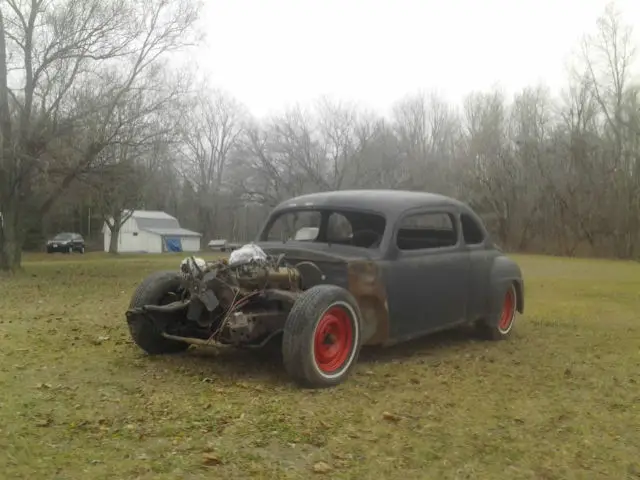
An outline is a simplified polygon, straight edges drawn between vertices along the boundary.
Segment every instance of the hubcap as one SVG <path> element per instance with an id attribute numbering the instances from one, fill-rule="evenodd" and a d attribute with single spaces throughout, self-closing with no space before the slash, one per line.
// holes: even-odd
<path id="1" fill-rule="evenodd" d="M 347 360 L 352 349 L 353 339 L 353 326 L 350 314 L 342 307 L 338 306 L 334 306 L 325 313 L 320 320 L 317 326 L 314 339 L 314 350 L 316 363 L 320 370 L 325 373 L 332 373 L 340 369 Z"/>
<path id="2" fill-rule="evenodd" d="M 515 315 L 515 306 L 516 301 L 513 286 L 508 291 L 505 297 L 502 311 L 501 316 L 498 327 L 500 331 L 504 333 L 508 332 L 513 322 Z"/>

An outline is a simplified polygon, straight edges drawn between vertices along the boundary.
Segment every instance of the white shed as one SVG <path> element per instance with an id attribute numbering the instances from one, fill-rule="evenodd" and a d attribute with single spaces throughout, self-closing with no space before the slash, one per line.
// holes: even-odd
<path id="1" fill-rule="evenodd" d="M 141 253 L 186 252 L 196 252 L 200 251 L 201 234 L 196 232 L 181 228 L 176 218 L 164 212 L 158 211 L 151 211 L 135 210 L 120 228 L 118 243 L 118 252 Z M 105 221 L 103 228 L 104 244 L 104 251 L 108 253 L 111 239 L 111 232 Z"/>

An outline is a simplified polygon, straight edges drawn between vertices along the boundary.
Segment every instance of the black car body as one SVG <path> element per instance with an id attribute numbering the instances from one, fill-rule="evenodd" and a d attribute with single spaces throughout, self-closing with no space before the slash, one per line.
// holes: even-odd
<path id="1" fill-rule="evenodd" d="M 178 343 L 207 344 L 213 339 L 222 344 L 247 347 L 263 346 L 274 334 L 283 333 L 282 348 L 285 365 L 291 376 L 308 386 L 331 386 L 341 382 L 351 369 L 362 345 L 387 345 L 464 324 L 474 324 L 486 339 L 506 339 L 511 333 L 517 312 L 524 313 L 524 284 L 520 268 L 495 245 L 478 215 L 464 203 L 442 195 L 415 192 L 380 190 L 354 190 L 310 194 L 283 202 L 270 213 L 255 243 L 266 256 L 229 266 L 224 261 L 209 263 L 194 259 L 182 263 L 182 280 L 171 273 L 147 279 L 137 290 L 127 315 L 132 334 L 139 345 L 151 354 L 186 348 Z M 150 292 L 178 284 L 189 294 L 165 307 L 159 305 Z M 152 331 L 162 332 L 163 344 L 151 342 Z M 171 321 L 166 317 L 169 313 L 178 314 Z"/>
<path id="2" fill-rule="evenodd" d="M 516 290 L 516 306 L 519 313 L 524 313 L 524 283 L 519 266 L 495 245 L 478 215 L 467 205 L 450 197 L 422 192 L 373 190 L 357 190 L 310 194 L 283 202 L 274 209 L 263 227 L 256 242 L 265 252 L 273 255 L 284 254 L 290 263 L 306 260 L 315 262 L 327 274 L 324 282 L 339 285 L 349 290 L 359 301 L 367 326 L 363 340 L 364 344 L 390 344 L 496 314 L 501 311 L 506 290 L 512 285 Z M 269 238 L 270 230 L 282 215 L 317 211 L 321 218 L 317 238 L 311 241 L 275 241 Z M 355 235 L 368 229 L 377 234 L 377 239 L 368 244 L 365 238 L 353 245 L 354 238 L 328 239 L 327 234 L 331 216 L 336 214 L 346 217 L 355 227 Z M 413 226 L 406 228 L 405 223 L 422 219 L 427 227 Z M 445 216 L 449 219 L 451 229 L 441 225 Z M 441 221 L 438 227 L 429 225 Z"/>
<path id="3" fill-rule="evenodd" d="M 46 246 L 47 253 L 71 253 L 76 252 L 81 253 L 85 253 L 85 243 L 84 239 L 81 235 L 76 233 L 62 232 L 47 241 Z"/>

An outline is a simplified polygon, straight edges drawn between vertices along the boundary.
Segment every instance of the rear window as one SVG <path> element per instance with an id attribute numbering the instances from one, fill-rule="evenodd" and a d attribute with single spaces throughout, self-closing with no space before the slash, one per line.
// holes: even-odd
<path id="1" fill-rule="evenodd" d="M 466 244 L 470 245 L 479 244 L 484 241 L 484 235 L 482 230 L 480 226 L 477 221 L 467 214 L 462 213 L 461 218 L 460 216 L 463 235 Z"/>
<path id="2" fill-rule="evenodd" d="M 52 239 L 61 241 L 66 240 L 71 240 L 72 238 L 72 234 L 68 233 L 59 233 Z"/>
<path id="3" fill-rule="evenodd" d="M 453 216 L 447 213 L 440 213 L 431 212 L 427 213 L 419 213 L 410 215 L 402 219 L 400 223 L 396 239 L 397 247 L 401 250 L 420 250 L 447 247 L 456 245 L 457 241 L 457 233 Z"/>

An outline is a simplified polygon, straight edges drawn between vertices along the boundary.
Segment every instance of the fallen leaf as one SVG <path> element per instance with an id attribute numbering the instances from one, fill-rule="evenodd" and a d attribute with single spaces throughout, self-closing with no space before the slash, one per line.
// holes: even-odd
<path id="1" fill-rule="evenodd" d="M 46 419 L 42 419 L 36 422 L 36 426 L 41 427 L 46 427 L 50 426 L 53 422 L 51 418 L 44 418 Z"/>
<path id="2" fill-rule="evenodd" d="M 402 417 L 398 415 L 388 412 L 384 411 L 382 415 L 383 419 L 387 420 L 388 421 L 396 422 L 400 421 Z"/>
<path id="3" fill-rule="evenodd" d="M 325 462 L 319 461 L 321 462 L 318 462 L 313 465 L 313 469 L 314 473 L 323 474 L 329 473 L 333 470 L 331 466 Z"/>
<path id="4" fill-rule="evenodd" d="M 202 458 L 203 462 L 204 465 L 209 466 L 216 466 L 221 464 L 222 462 L 221 460 L 216 454 L 212 453 L 204 453 Z"/>
<path id="5" fill-rule="evenodd" d="M 344 460 L 352 460 L 353 458 L 353 454 L 349 453 L 347 453 L 335 452 L 334 454 L 333 452 L 333 457 L 337 459 Z"/>

